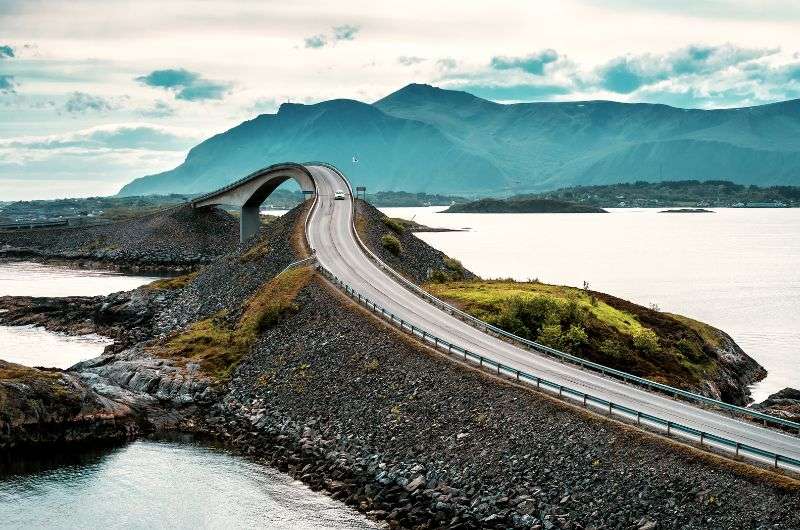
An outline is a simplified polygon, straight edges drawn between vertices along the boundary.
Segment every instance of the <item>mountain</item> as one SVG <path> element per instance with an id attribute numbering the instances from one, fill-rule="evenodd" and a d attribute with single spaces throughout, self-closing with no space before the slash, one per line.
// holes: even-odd
<path id="1" fill-rule="evenodd" d="M 333 100 L 313 105 L 283 104 L 277 113 L 261 115 L 199 144 L 190 151 L 185 162 L 173 170 L 137 179 L 122 188 L 121 195 L 200 192 L 214 189 L 261 167 L 280 161 L 324 160 L 339 166 L 355 184 L 367 186 L 370 191 L 386 190 L 475 195 L 504 195 L 576 185 L 602 184 L 641 180 L 645 181 L 711 179 L 763 185 L 800 184 L 800 100 L 746 108 L 710 110 L 684 109 L 655 104 L 632 104 L 603 101 L 497 104 L 466 93 L 413 83 L 371 105 L 351 100 Z"/>

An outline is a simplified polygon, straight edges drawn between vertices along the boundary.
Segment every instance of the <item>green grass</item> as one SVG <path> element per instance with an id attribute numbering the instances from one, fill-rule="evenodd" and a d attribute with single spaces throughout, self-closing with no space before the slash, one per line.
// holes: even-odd
<path id="1" fill-rule="evenodd" d="M 405 221 L 399 218 L 395 218 L 383 217 L 382 220 L 383 224 L 389 228 L 389 229 L 398 234 L 402 234 L 405 229 Z"/>
<path id="2" fill-rule="evenodd" d="M 502 304 L 513 298 L 522 299 L 545 298 L 562 302 L 576 301 L 578 307 L 586 311 L 603 324 L 612 328 L 621 333 L 632 336 L 642 331 L 642 324 L 632 315 L 598 300 L 593 306 L 590 296 L 583 290 L 570 287 L 552 285 L 535 282 L 518 282 L 499 280 L 501 281 L 459 281 L 426 285 L 426 289 L 435 295 L 454 301 L 466 311 L 473 313 L 480 318 L 486 317 L 491 318 Z"/>
<path id="3" fill-rule="evenodd" d="M 685 317 L 663 313 L 603 294 L 577 288 L 544 284 L 537 282 L 516 282 L 511 280 L 432 282 L 424 286 L 429 292 L 449 302 L 470 314 L 512 333 L 608 366 L 683 388 L 696 388 L 704 378 L 716 370 L 716 351 L 722 344 L 720 333 L 710 326 Z"/>
<path id="4" fill-rule="evenodd" d="M 382 236 L 381 241 L 382 246 L 395 256 L 398 256 L 402 253 L 403 249 L 401 242 L 392 234 L 386 234 Z"/>
<path id="5" fill-rule="evenodd" d="M 221 312 L 211 317 L 192 324 L 188 329 L 169 338 L 165 343 L 153 348 L 152 353 L 160 356 L 199 364 L 202 372 L 220 381 L 227 380 L 241 360 L 248 352 L 262 331 L 272 327 L 298 309 L 294 301 L 298 293 L 308 282 L 313 274 L 313 269 L 309 267 L 288 270 L 274 278 L 266 284 L 247 302 L 241 315 L 237 321 L 231 322 L 226 313 Z"/>
<path id="6" fill-rule="evenodd" d="M 179 289 L 184 287 L 197 277 L 198 272 L 193 272 L 184 275 L 156 280 L 144 286 L 147 290 L 172 290 Z"/>

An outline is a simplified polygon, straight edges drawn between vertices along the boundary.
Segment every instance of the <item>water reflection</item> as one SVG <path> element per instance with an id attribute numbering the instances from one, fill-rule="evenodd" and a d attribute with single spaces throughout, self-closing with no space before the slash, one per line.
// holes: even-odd
<path id="1" fill-rule="evenodd" d="M 193 443 L 145 440 L 125 446 L 54 455 L 46 450 L 36 456 L 10 457 L 2 464 L 3 470 L 0 474 L 0 520 L 3 528 L 206 528 L 271 528 L 308 529 L 378 528 L 360 514 L 321 494 L 313 492 L 285 475 L 218 450 Z"/>

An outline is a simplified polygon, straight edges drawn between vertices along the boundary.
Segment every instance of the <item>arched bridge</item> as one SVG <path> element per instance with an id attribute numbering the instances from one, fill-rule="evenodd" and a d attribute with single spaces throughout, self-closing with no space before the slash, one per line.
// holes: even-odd
<path id="1" fill-rule="evenodd" d="M 261 205 L 270 194 L 281 184 L 291 178 L 296 181 L 307 198 L 313 197 L 316 190 L 314 179 L 308 165 L 293 163 L 280 163 L 256 171 L 237 181 L 217 190 L 193 199 L 191 203 L 194 208 L 198 208 L 221 205 L 240 207 L 240 240 L 243 242 L 256 233 L 260 227 L 259 211 Z"/>
<path id="2" fill-rule="evenodd" d="M 319 264 L 325 273 L 376 314 L 386 317 L 406 331 L 411 331 L 429 345 L 474 362 L 493 367 L 498 372 L 548 389 L 586 406 L 602 409 L 651 428 L 741 456 L 746 456 L 800 471 L 800 441 L 798 437 L 756 425 L 752 420 L 768 422 L 797 430 L 798 424 L 729 405 L 594 364 L 508 334 L 484 323 L 475 323 L 475 319 L 418 288 L 382 262 L 360 239 L 354 224 L 355 205 L 351 187 L 344 175 L 334 167 L 323 163 L 285 163 L 264 168 L 224 188 L 195 199 L 192 203 L 197 208 L 230 203 L 242 208 L 241 237 L 245 240 L 259 229 L 258 207 L 281 182 L 293 177 L 303 190 L 317 197 L 306 222 L 306 236 Z M 335 200 L 334 192 L 341 188 L 351 200 Z M 731 418 L 719 409 L 737 412 L 743 419 Z M 673 395 L 684 397 L 685 401 L 674 399 Z"/>

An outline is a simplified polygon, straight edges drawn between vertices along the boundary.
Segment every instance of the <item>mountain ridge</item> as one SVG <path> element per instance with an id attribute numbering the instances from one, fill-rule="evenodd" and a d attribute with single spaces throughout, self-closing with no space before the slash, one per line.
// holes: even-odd
<path id="1" fill-rule="evenodd" d="M 502 195 L 551 189 L 567 185 L 600 184 L 639 180 L 725 179 L 744 184 L 800 184 L 800 99 L 733 109 L 687 109 L 652 103 L 626 103 L 598 100 L 578 102 L 543 102 L 500 104 L 463 92 L 412 83 L 371 104 L 349 99 L 336 99 L 313 104 L 283 103 L 275 114 L 261 114 L 192 147 L 183 163 L 171 170 L 137 179 L 123 187 L 119 195 L 138 195 L 158 193 L 198 193 L 215 189 L 261 167 L 286 160 L 326 160 L 340 167 L 354 182 L 373 191 L 388 190 L 475 195 Z"/>

